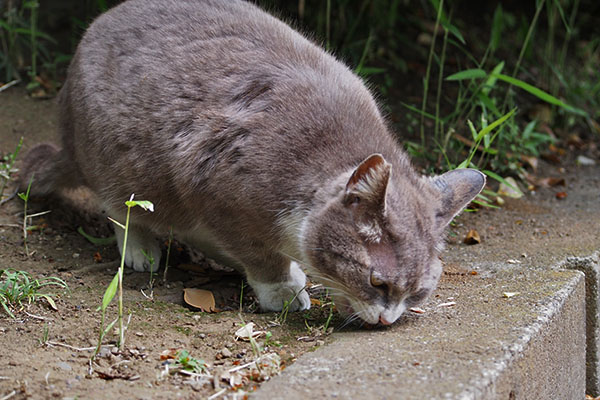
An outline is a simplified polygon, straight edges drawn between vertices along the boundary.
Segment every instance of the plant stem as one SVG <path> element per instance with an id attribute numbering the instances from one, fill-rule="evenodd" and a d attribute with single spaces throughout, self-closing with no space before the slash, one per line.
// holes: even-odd
<path id="1" fill-rule="evenodd" d="M 330 51 L 331 47 L 330 38 L 331 18 L 331 0 L 327 0 L 326 7 L 326 50 Z"/>
<path id="2" fill-rule="evenodd" d="M 544 5 L 544 0 L 538 0 L 538 3 L 536 11 L 525 38 L 516 64 L 511 77 L 516 77 L 518 71 L 528 45 L 534 30 L 537 23 L 538 18 Z M 501 110 L 502 113 L 504 113 L 509 94 L 511 90 L 510 85 L 506 93 Z"/>
<path id="3" fill-rule="evenodd" d="M 440 106 L 441 96 L 443 77 L 445 58 L 449 30 L 445 29 L 441 56 L 439 64 L 439 68 L 437 90 L 436 102 L 435 117 L 435 127 L 434 136 L 437 141 L 443 139 L 439 136 L 443 135 L 443 122 L 439 119 L 440 111 Z M 445 151 L 445 147 L 443 150 Z"/>
<path id="4" fill-rule="evenodd" d="M 166 283 L 167 279 L 167 275 L 169 267 L 169 261 L 171 248 L 173 236 L 173 230 L 171 226 L 169 234 L 167 251 L 166 255 L 165 266 L 163 274 L 163 283 Z"/>
<path id="5" fill-rule="evenodd" d="M 435 49 L 435 43 L 440 21 L 442 13 L 444 0 L 440 0 L 434 31 L 429 52 L 428 61 L 426 70 L 426 74 L 423 83 L 423 97 L 421 111 L 420 129 L 421 145 L 425 148 L 426 142 L 424 128 L 424 122 L 425 118 L 424 114 L 426 109 L 428 89 L 429 85 L 429 79 L 431 70 L 431 66 L 433 58 L 433 54 Z"/>
<path id="6" fill-rule="evenodd" d="M 131 206 L 128 206 L 123 243 L 123 257 L 121 257 L 121 261 L 118 274 L 118 291 L 119 295 L 118 300 L 118 311 L 119 333 L 119 350 L 122 351 L 124 347 L 124 343 L 125 339 L 123 321 L 123 290 L 122 285 L 124 268 L 125 260 L 125 254 L 127 250 L 127 246 L 128 230 L 130 215 Z"/>
<path id="7" fill-rule="evenodd" d="M 34 1 L 31 6 L 30 13 L 30 33 L 31 55 L 31 74 L 30 78 L 33 80 L 37 75 L 37 66 L 36 68 L 37 60 L 37 49 L 36 38 L 37 16 L 37 10 L 40 4 Z"/>

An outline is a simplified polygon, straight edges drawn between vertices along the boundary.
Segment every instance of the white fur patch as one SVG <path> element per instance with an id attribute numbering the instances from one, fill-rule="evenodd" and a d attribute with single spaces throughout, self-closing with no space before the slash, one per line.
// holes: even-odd
<path id="1" fill-rule="evenodd" d="M 306 282 L 306 276 L 297 263 L 291 261 L 289 278 L 287 281 L 275 283 L 265 283 L 253 280 L 248 276 L 248 281 L 254 290 L 258 298 L 262 311 L 281 311 L 285 303 L 289 303 L 289 311 L 293 311 L 306 310 L 310 308 L 310 299 L 308 293 L 304 289 Z"/>
<path id="2" fill-rule="evenodd" d="M 127 247 L 125 255 L 125 261 L 126 265 L 140 272 L 153 270 L 154 271 L 158 270 L 160 264 L 161 254 L 161 249 L 154 235 L 138 228 L 134 225 L 130 225 L 128 230 Z M 123 247 L 124 231 L 120 226 L 115 226 L 115 234 L 120 254 L 123 255 Z M 151 265 L 149 258 L 143 252 L 154 259 L 154 263 Z"/>
<path id="3" fill-rule="evenodd" d="M 405 301 L 403 300 L 396 304 L 386 307 L 377 304 L 371 305 L 361 302 L 357 302 L 356 300 L 349 298 L 352 307 L 362 320 L 370 324 L 376 324 L 380 322 L 380 319 L 383 319 L 389 323 L 393 323 L 403 314 L 406 309 Z"/>
<path id="4" fill-rule="evenodd" d="M 307 212 L 300 209 L 292 209 L 292 211 L 288 211 L 280 214 L 277 223 L 282 230 L 283 234 L 283 240 L 280 251 L 284 256 L 293 258 L 299 260 L 304 260 L 304 255 L 302 249 L 307 220 Z"/>
<path id="5" fill-rule="evenodd" d="M 364 237 L 368 241 L 374 243 L 380 243 L 382 235 L 382 230 L 378 223 L 374 221 L 368 221 L 370 222 L 358 224 L 358 228 L 359 234 Z"/>

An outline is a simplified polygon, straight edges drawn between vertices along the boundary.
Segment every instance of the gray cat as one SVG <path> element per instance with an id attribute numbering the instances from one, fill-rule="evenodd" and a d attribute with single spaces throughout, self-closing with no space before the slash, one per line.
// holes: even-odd
<path id="1" fill-rule="evenodd" d="M 406 308 L 422 303 L 436 286 L 442 269 L 438 258 L 446 225 L 478 194 L 485 184 L 485 176 L 476 170 L 456 170 L 432 179 L 418 175 L 388 130 L 375 101 L 361 80 L 340 62 L 282 22 L 249 3 L 237 0 L 129 0 L 100 16 L 87 30 L 70 65 L 68 76 L 59 96 L 62 149 L 44 143 L 33 149 L 25 159 L 21 182 L 24 187 L 35 171 L 32 195 L 43 196 L 83 184 L 92 190 L 112 217 L 124 221 L 124 202 L 134 192 L 137 199 L 148 199 L 156 205 L 154 214 L 134 209 L 125 263 L 139 272 L 150 268 L 142 250 L 161 255 L 156 237 L 166 234 L 171 226 L 179 239 L 243 271 L 257 295 L 263 310 L 280 310 L 292 298 L 291 311 L 310 308 L 304 270 L 331 290 L 339 308 L 368 323 L 393 324 Z M 117 242 L 122 243 L 123 231 L 116 227 Z"/>

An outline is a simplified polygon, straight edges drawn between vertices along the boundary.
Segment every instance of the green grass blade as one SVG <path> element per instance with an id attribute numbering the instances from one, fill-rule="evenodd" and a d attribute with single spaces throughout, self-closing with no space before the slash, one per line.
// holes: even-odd
<path id="1" fill-rule="evenodd" d="M 433 115 L 416 108 L 416 107 L 410 105 L 402 102 L 400 102 L 401 105 L 414 112 L 424 116 L 435 121 L 438 121 L 438 119 Z"/>
<path id="2" fill-rule="evenodd" d="M 102 311 L 106 310 L 106 309 L 114 297 L 116 293 L 118 285 L 118 276 L 119 274 L 117 273 L 107 288 L 103 297 L 101 309 L 102 309 Z"/>
<path id="3" fill-rule="evenodd" d="M 497 78 L 506 82 L 510 84 L 518 87 L 526 91 L 544 101 L 551 104 L 559 106 L 570 112 L 583 116 L 588 116 L 587 112 L 583 110 L 573 107 L 565 103 L 553 96 L 536 87 L 518 79 L 502 74 L 492 74 Z"/>
<path id="4" fill-rule="evenodd" d="M 493 89 L 496 83 L 497 79 L 498 78 L 493 75 L 501 73 L 503 68 L 505 64 L 502 60 L 492 71 L 492 72 L 488 77 L 486 81 L 483 86 L 482 91 L 485 95 L 488 95 L 491 90 L 492 89 Z"/>
<path id="5" fill-rule="evenodd" d="M 77 232 L 81 235 L 87 240 L 93 244 L 98 245 L 108 245 L 113 243 L 116 241 L 116 237 L 112 236 L 107 238 L 97 238 L 90 235 L 85 232 L 81 226 L 77 228 Z"/>
<path id="6" fill-rule="evenodd" d="M 457 81 L 469 79 L 476 79 L 485 78 L 488 74 L 482 69 L 468 69 L 456 73 L 449 76 L 445 78 L 445 80 L 452 81 Z"/>
<path id="7" fill-rule="evenodd" d="M 478 143 L 484 136 L 488 134 L 494 129 L 503 123 L 515 113 L 517 109 L 513 107 L 513 109 L 484 128 L 480 131 L 476 139 Z"/>

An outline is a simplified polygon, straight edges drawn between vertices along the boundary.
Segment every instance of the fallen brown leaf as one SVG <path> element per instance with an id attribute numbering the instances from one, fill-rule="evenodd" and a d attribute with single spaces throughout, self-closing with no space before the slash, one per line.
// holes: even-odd
<path id="1" fill-rule="evenodd" d="M 525 174 L 525 179 L 535 187 L 547 187 L 562 186 L 566 186 L 566 182 L 565 178 L 559 177 L 550 177 L 540 178 L 535 176 L 531 174 Z"/>
<path id="2" fill-rule="evenodd" d="M 163 360 L 174 359 L 178 356 L 177 355 L 178 351 L 179 353 L 179 349 L 174 348 L 170 348 L 165 350 L 160 353 L 160 360 L 165 361 Z"/>
<path id="3" fill-rule="evenodd" d="M 556 193 L 555 197 L 560 200 L 561 199 L 565 199 L 567 197 L 567 193 L 563 191 L 564 192 L 560 192 Z"/>
<path id="4" fill-rule="evenodd" d="M 538 162 L 538 158 L 533 156 L 529 156 L 521 155 L 521 160 L 530 165 L 534 172 L 537 170 L 539 161 Z"/>
<path id="5" fill-rule="evenodd" d="M 469 245 L 473 245 L 481 243 L 481 239 L 480 236 L 476 230 L 472 229 L 467 233 L 467 234 L 464 240 L 464 243 Z"/>
<path id="6" fill-rule="evenodd" d="M 216 312 L 214 295 L 210 291 L 201 289 L 186 288 L 184 291 L 184 300 L 187 304 L 191 306 L 199 309 L 205 312 Z"/>

